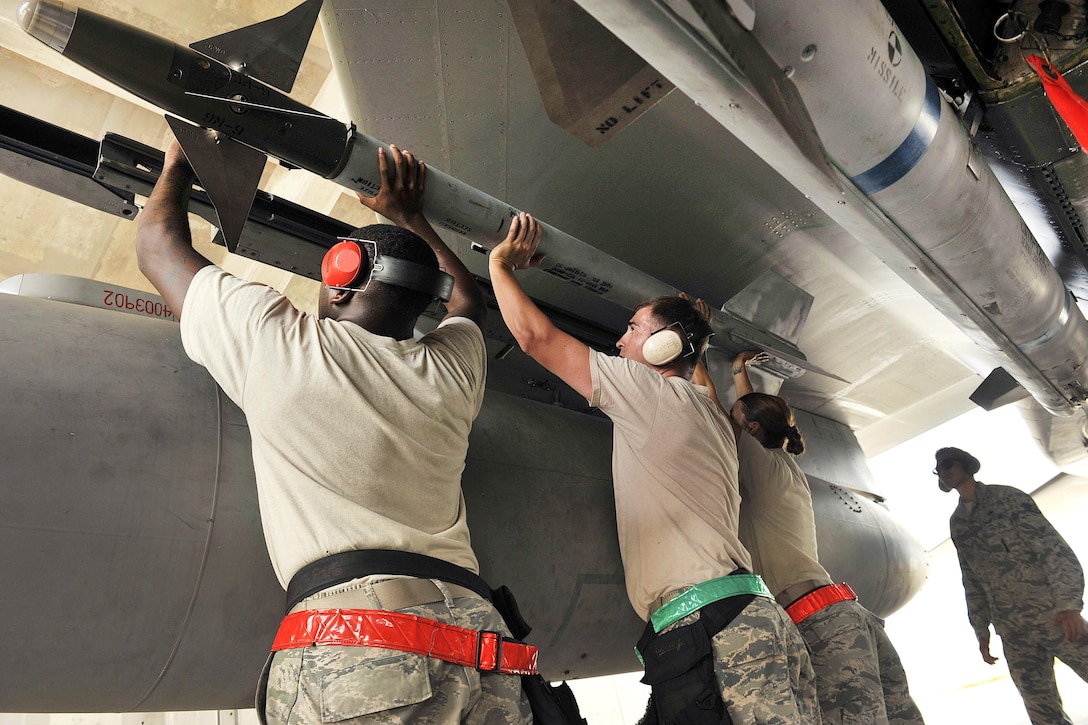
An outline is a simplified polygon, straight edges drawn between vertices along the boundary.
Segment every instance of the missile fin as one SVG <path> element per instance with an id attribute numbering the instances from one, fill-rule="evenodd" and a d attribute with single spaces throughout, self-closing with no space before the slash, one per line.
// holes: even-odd
<path id="1" fill-rule="evenodd" d="M 1002 367 L 996 367 L 969 397 L 969 399 L 984 410 L 991 411 L 1009 403 L 1018 401 L 1028 397 L 1030 393 L 1024 388 Z"/>
<path id="2" fill-rule="evenodd" d="M 783 351 L 782 347 L 765 341 L 759 341 L 731 330 L 730 335 L 730 340 L 744 349 L 758 349 L 777 359 L 802 370 L 809 371 L 848 384 L 849 381 L 810 362 L 802 356 Z M 785 377 L 796 377 L 801 373 L 792 372 Z"/>
<path id="3" fill-rule="evenodd" d="M 199 128 L 181 120 L 167 116 L 168 121 L 199 181 L 215 209 L 223 242 L 230 252 L 235 252 L 255 196 L 267 159 L 267 155 L 211 131 Z"/>
<path id="4" fill-rule="evenodd" d="M 797 346 L 814 299 L 810 294 L 772 270 L 767 270 L 726 302 L 722 309 L 730 312 L 751 323 L 757 327 Z"/>
<path id="5" fill-rule="evenodd" d="M 189 47 L 247 75 L 260 80 L 288 93 L 292 88 L 322 6 L 322 0 L 307 0 L 284 15 L 193 43 Z"/>
<path id="6" fill-rule="evenodd" d="M 757 93 L 802 153 L 836 185 L 840 185 L 840 176 L 833 167 L 813 122 L 797 88 L 746 27 L 744 23 L 749 20 L 754 23 L 754 16 L 742 11 L 740 19 L 727 7 L 718 3 L 697 0 L 694 5 L 721 45 L 755 89 Z M 746 3 L 728 3 L 741 11 Z"/>
<path id="7" fill-rule="evenodd" d="M 809 362 L 798 347 L 798 342 L 814 300 L 810 294 L 775 272 L 767 270 L 724 304 L 714 319 L 739 320 L 747 323 L 746 329 L 730 329 L 727 338 L 741 349 L 759 349 L 776 359 L 771 364 L 763 366 L 782 378 L 794 378 L 807 371 L 847 383 L 844 379 Z"/>

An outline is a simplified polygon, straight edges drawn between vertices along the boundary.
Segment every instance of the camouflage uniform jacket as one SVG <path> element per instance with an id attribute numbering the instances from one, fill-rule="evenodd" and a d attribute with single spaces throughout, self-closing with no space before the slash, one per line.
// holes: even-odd
<path id="1" fill-rule="evenodd" d="M 962 500 L 950 519 L 951 538 L 957 549 L 966 597 L 969 619 L 979 640 L 989 636 L 989 626 L 992 622 L 999 634 L 1024 627 L 1035 627 L 1050 623 L 1058 611 L 1083 609 L 1082 595 L 1085 585 L 1082 567 L 1069 545 L 1042 514 L 1030 496 L 1014 487 L 976 483 L 974 508 L 969 512 Z"/>

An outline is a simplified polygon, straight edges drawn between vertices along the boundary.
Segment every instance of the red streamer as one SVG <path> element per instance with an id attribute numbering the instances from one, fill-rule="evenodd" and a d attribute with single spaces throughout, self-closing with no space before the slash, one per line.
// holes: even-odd
<path id="1" fill-rule="evenodd" d="M 1082 149 L 1088 149 L 1088 102 L 1074 91 L 1066 80 L 1049 62 L 1033 54 L 1026 59 L 1035 70 L 1051 103 L 1074 135 Z"/>

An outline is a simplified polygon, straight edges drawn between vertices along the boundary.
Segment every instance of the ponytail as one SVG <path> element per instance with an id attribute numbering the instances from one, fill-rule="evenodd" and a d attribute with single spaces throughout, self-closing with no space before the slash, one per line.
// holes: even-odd
<path id="1" fill-rule="evenodd" d="M 798 456 L 805 452 L 805 444 L 803 438 L 799 430 L 796 426 L 790 426 L 786 432 L 786 450 L 793 455 Z"/>
<path id="2" fill-rule="evenodd" d="M 785 445 L 787 452 L 796 455 L 802 454 L 805 449 L 803 437 L 796 425 L 793 413 L 788 404 L 780 397 L 766 394 L 753 392 L 739 398 L 746 418 L 760 424 L 763 432 L 763 446 L 769 449 L 780 449 Z"/>

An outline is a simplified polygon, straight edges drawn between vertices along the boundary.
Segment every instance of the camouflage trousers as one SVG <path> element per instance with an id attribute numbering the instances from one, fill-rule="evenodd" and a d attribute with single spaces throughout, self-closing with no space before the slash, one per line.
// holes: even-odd
<path id="1" fill-rule="evenodd" d="M 748 725 L 817 725 L 821 722 L 813 672 L 805 645 L 795 626 L 779 605 L 773 600 L 763 597 L 756 598 L 711 640 L 715 674 L 722 698 L 733 722 Z M 695 612 L 665 628 L 662 633 L 698 621 L 700 612 Z"/>
<path id="2" fill-rule="evenodd" d="M 350 724 L 375 723 L 389 724 L 416 723 L 426 724 L 473 723 L 492 725 L 528 725 L 533 719 L 518 676 L 488 673 L 417 654 L 370 647 L 320 646 L 282 650 L 273 654 L 267 676 L 265 715 L 267 723 L 289 725 L 333 722 Z M 398 611 L 475 630 L 497 631 L 509 637 L 509 630 L 492 604 L 477 596 L 451 597 L 443 583 L 434 582 L 446 594 L 445 601 L 408 607 Z M 301 603 L 297 608 L 334 608 L 377 609 L 381 606 L 371 587 L 377 579 L 373 577 L 323 591 Z"/>
<path id="3" fill-rule="evenodd" d="M 825 725 L 920 725 L 924 720 L 909 693 L 906 675 L 898 655 L 878 618 L 855 601 L 841 601 L 815 612 L 800 623 L 798 628 L 808 646 L 816 680 L 816 686 Z"/>
<path id="4" fill-rule="evenodd" d="M 1023 700 L 1032 725 L 1072 725 L 1072 721 L 1064 711 L 1057 688 L 1054 671 L 1054 658 L 1060 659 L 1084 680 L 1088 682 L 1088 638 L 1072 643 L 1065 640 L 1063 628 L 1045 623 L 1032 626 L 1015 627 L 995 625 L 1002 639 L 1002 646 L 1011 677 Z"/>

